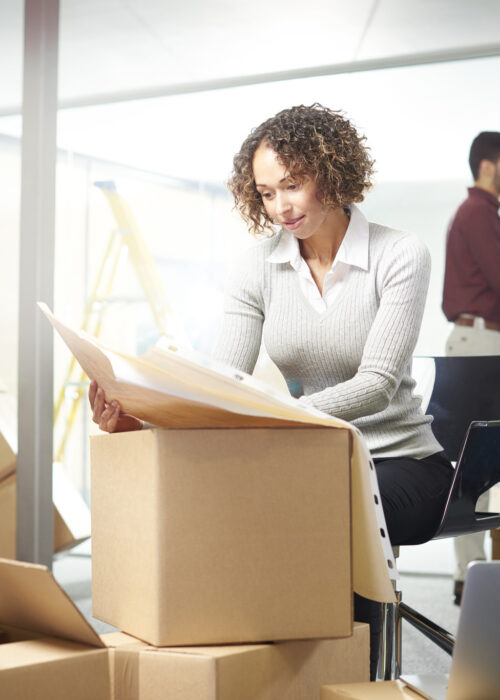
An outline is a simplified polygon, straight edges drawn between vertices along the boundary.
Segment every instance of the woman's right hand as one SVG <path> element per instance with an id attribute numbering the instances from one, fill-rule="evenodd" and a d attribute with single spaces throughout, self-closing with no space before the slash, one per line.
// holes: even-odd
<path id="1" fill-rule="evenodd" d="M 96 381 L 92 379 L 89 389 L 89 400 L 92 411 L 93 421 L 98 425 L 101 430 L 111 433 L 116 432 L 123 432 L 143 429 L 143 422 L 137 418 L 129 414 L 122 413 L 119 403 L 116 401 L 106 402 L 105 395 L 103 389 L 99 387 Z"/>

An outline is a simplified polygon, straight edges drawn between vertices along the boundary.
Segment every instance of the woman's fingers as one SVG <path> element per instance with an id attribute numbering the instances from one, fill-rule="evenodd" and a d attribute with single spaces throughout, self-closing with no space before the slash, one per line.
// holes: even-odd
<path id="1" fill-rule="evenodd" d="M 98 386 L 96 381 L 92 380 L 90 383 L 88 395 L 90 404 L 93 411 L 95 399 Z"/>
<path id="2" fill-rule="evenodd" d="M 93 418 L 94 422 L 100 425 L 102 415 L 105 409 L 105 401 L 104 394 L 103 390 L 99 387 L 97 387 L 94 400 L 93 407 Z"/>
<path id="3" fill-rule="evenodd" d="M 120 405 L 115 399 L 108 404 L 105 399 L 105 394 L 102 388 L 98 386 L 97 381 L 93 380 L 90 383 L 88 396 L 92 411 L 92 419 L 99 427 L 102 430 L 109 433 L 136 430 L 140 430 L 143 425 L 142 421 L 130 415 L 122 413 Z"/>
<path id="4" fill-rule="evenodd" d="M 117 426 L 117 424 L 120 414 L 120 409 L 119 405 L 114 402 L 111 404 L 106 404 L 104 409 L 101 414 L 99 424 L 100 429 L 109 432 L 114 432 Z"/>

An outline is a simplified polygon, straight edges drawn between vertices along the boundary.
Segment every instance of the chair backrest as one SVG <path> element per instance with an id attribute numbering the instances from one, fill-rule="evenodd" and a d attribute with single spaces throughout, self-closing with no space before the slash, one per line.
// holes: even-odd
<path id="1" fill-rule="evenodd" d="M 500 481 L 500 421 L 472 422 L 468 428 L 464 444 L 458 460 L 452 484 L 440 524 L 433 538 L 436 539 L 496 528 L 500 527 L 500 514 L 475 512 L 475 508 L 478 497 Z"/>
<path id="2" fill-rule="evenodd" d="M 435 357 L 435 380 L 427 412 L 434 417 L 432 428 L 437 439 L 443 447 L 451 461 L 457 461 L 469 424 L 473 421 L 490 421 L 500 419 L 500 356 L 473 356 L 471 357 Z"/>
<path id="3" fill-rule="evenodd" d="M 462 357 L 442 357 L 426 358 L 434 363 L 434 381 L 426 413 L 434 417 L 432 425 L 433 432 L 450 459 L 458 463 L 441 522 L 433 538 L 440 538 L 500 527 L 500 515 L 475 514 L 475 506 L 479 496 L 500 480 L 500 356 L 466 356 Z"/>

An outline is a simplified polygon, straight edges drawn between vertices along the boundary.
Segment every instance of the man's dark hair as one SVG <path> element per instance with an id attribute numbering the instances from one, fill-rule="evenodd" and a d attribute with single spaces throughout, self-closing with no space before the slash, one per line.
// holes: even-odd
<path id="1" fill-rule="evenodd" d="M 475 182 L 479 176 L 479 167 L 482 160 L 488 160 L 495 164 L 500 157 L 500 132 L 481 132 L 473 141 L 470 149 L 469 162 L 473 177 Z"/>

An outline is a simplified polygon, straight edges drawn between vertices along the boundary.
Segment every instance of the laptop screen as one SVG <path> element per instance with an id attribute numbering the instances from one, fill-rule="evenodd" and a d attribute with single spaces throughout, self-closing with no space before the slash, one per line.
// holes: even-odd
<path id="1" fill-rule="evenodd" d="M 500 561 L 496 562 L 476 562 L 469 565 L 467 573 L 455 646 L 453 654 L 446 700 L 494 700 L 500 697 Z"/>

